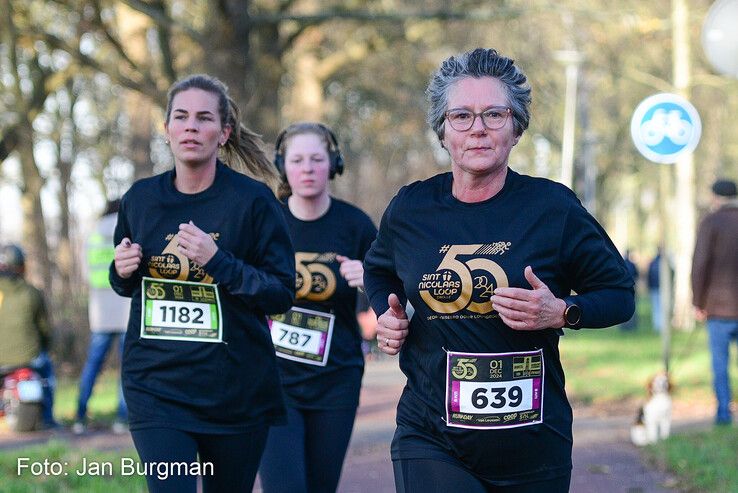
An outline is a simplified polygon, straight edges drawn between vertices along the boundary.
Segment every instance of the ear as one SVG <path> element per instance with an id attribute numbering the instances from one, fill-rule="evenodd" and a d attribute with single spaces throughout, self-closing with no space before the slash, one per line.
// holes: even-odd
<path id="1" fill-rule="evenodd" d="M 523 135 L 516 135 L 514 139 L 513 146 L 517 145 L 517 144 L 522 136 Z"/>
<path id="2" fill-rule="evenodd" d="M 221 139 L 219 142 L 220 145 L 224 145 L 228 140 L 230 136 L 232 131 L 232 127 L 229 125 L 225 125 L 221 133 Z"/>

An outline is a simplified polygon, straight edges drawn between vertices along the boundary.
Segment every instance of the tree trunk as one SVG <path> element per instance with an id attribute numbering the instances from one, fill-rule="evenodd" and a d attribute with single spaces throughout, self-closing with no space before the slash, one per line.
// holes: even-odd
<path id="1" fill-rule="evenodd" d="M 674 254 L 675 264 L 674 303 L 673 323 L 676 328 L 689 329 L 694 328 L 694 316 L 690 281 L 691 265 L 691 256 L 695 239 L 696 219 L 693 153 L 680 158 L 676 165 L 676 206 L 673 216 L 678 226 L 675 236 Z M 689 16 L 687 0 L 672 0 L 673 48 L 673 74 L 675 90 L 680 95 L 689 100 L 691 95 L 691 68 L 690 59 Z"/>
<path id="2" fill-rule="evenodd" d="M 23 227 L 24 247 L 27 253 L 27 277 L 33 283 L 47 290 L 51 288 L 51 269 L 46 232 L 46 228 L 41 201 L 41 190 L 43 186 L 43 180 L 36 165 L 33 151 L 34 135 L 31 123 L 24 118 L 19 127 L 20 138 L 17 148 L 21 164 L 23 183 L 21 199 L 21 204 L 23 212 Z"/>

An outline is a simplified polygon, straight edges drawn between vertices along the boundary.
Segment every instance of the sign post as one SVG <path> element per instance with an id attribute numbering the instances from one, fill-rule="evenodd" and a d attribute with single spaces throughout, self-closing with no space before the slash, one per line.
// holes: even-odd
<path id="1" fill-rule="evenodd" d="M 701 121 L 698 113 L 691 103 L 679 95 L 667 93 L 660 93 L 646 98 L 636 107 L 631 122 L 631 135 L 634 143 L 639 152 L 650 161 L 662 164 L 674 164 L 682 155 L 693 152 L 699 142 L 701 134 Z M 667 237 L 668 230 L 666 226 L 668 217 L 666 202 L 670 194 L 671 167 L 661 166 L 660 171 L 659 202 L 660 248 L 661 254 L 659 268 L 659 289 L 661 301 L 662 339 L 662 352 L 665 371 L 669 371 L 671 339 L 672 287 L 671 271 L 668 260 Z"/>

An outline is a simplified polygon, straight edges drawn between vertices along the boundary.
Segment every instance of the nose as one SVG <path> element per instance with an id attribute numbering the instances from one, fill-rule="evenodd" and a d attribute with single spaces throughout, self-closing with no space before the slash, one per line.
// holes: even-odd
<path id="1" fill-rule="evenodd" d="M 194 132 L 198 131 L 199 129 L 199 123 L 196 117 L 189 117 L 191 118 L 187 118 L 186 122 L 185 131 Z"/>
<path id="2" fill-rule="evenodd" d="M 469 131 L 472 133 L 478 134 L 480 133 L 484 133 L 488 130 L 487 129 L 484 125 L 481 115 L 475 115 L 475 117 L 471 127 Z"/>

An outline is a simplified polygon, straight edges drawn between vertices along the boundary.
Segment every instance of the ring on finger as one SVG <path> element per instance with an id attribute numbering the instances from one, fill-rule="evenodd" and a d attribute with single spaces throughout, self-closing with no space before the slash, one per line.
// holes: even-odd
<path id="1" fill-rule="evenodd" d="M 386 337 L 385 338 L 384 342 L 385 346 L 388 346 L 389 344 L 390 339 Z"/>

